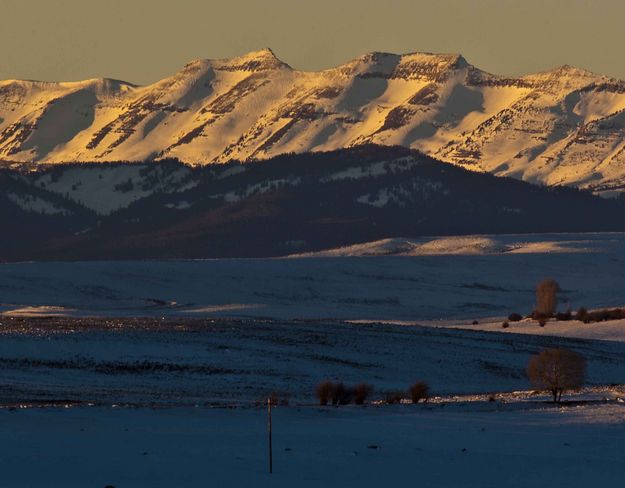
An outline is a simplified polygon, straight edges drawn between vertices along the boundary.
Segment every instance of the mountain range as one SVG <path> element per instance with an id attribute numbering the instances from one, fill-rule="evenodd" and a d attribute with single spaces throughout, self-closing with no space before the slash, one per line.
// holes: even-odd
<path id="1" fill-rule="evenodd" d="M 625 189 L 625 82 L 569 66 L 521 77 L 494 76 L 471 65 L 461 55 L 416 53 L 401 55 L 373 52 L 337 67 L 317 72 L 299 72 L 277 58 L 271 50 L 266 49 L 230 59 L 192 61 L 176 74 L 146 87 L 107 78 L 68 83 L 8 80 L 0 82 L 0 160 L 10 167 L 31 167 L 33 163 L 52 163 L 177 160 L 193 165 L 269 159 L 284 154 L 339 150 L 366 145 L 403 146 L 467 169 L 551 186 L 568 185 L 607 195 Z"/>

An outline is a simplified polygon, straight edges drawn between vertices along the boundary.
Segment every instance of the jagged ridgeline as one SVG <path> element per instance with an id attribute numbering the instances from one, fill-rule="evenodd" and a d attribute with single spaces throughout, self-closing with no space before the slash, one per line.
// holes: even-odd
<path id="1" fill-rule="evenodd" d="M 280 256 L 390 237 L 454 234 L 624 230 L 625 199 L 605 199 L 580 190 L 564 187 L 541 187 L 512 179 L 477 173 L 444 163 L 408 148 L 365 145 L 339 151 L 283 155 L 267 160 L 245 163 L 234 161 L 221 165 L 191 166 L 172 160 L 142 163 L 85 163 L 42 166 L 35 170 L 0 169 L 0 224 L 3 235 L 0 244 L 2 260 L 49 259 L 187 258 Z"/>
<path id="2" fill-rule="evenodd" d="M 267 49 L 231 59 L 193 61 L 173 76 L 145 87 L 114 80 L 100 79 L 71 83 L 52 83 L 12 80 L 0 82 L 0 159 L 17 162 L 134 161 L 174 158 L 194 164 L 270 158 L 283 153 L 335 150 L 370 143 L 410 147 L 465 168 L 551 185 L 570 185 L 602 192 L 621 191 L 625 180 L 625 83 L 568 66 L 517 78 L 492 75 L 474 67 L 459 55 L 417 53 L 402 55 L 372 52 L 338 67 L 319 72 L 295 71 Z"/>

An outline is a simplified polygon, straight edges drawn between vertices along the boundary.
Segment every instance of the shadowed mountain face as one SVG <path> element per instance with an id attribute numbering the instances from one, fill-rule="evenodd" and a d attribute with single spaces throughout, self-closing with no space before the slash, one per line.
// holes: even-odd
<path id="1" fill-rule="evenodd" d="M 602 192 L 621 190 L 625 184 L 625 83 L 568 66 L 538 74 L 511 79 L 482 72 L 459 55 L 414 53 L 405 55 L 370 53 L 338 67 L 320 72 L 296 72 L 267 49 L 231 59 L 193 61 L 173 76 L 143 88 L 113 80 L 91 80 L 73 83 L 50 83 L 15 80 L 0 82 L 0 160 L 19 162 L 141 161 L 171 158 L 196 164 L 270 158 L 280 154 L 335 150 L 364 144 L 397 145 L 417 149 L 444 161 L 471 169 L 551 185 L 570 185 Z"/>
<path id="2" fill-rule="evenodd" d="M 59 165 L 29 172 L 6 169 L 0 171 L 0 227 L 5 237 L 0 241 L 1 260 L 62 259 L 199 258 L 281 256 L 397 236 L 410 236 L 462 234 L 625 230 L 622 218 L 625 201 L 604 199 L 576 189 L 539 187 L 512 179 L 467 171 L 402 147 L 364 145 L 334 152 L 284 155 L 264 161 L 191 167 L 172 160 L 137 164 L 113 163 Z"/>

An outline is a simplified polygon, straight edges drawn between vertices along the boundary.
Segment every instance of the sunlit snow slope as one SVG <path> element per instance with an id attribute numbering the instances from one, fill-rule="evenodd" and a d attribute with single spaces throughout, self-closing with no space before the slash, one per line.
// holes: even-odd
<path id="1" fill-rule="evenodd" d="M 186 162 L 201 164 L 231 160 L 264 159 L 283 153 L 329 150 L 368 143 L 407 146 L 470 169 L 508 175 L 534 182 L 574 185 L 601 192 L 622 189 L 625 181 L 625 82 L 566 66 L 543 73 L 516 78 L 492 75 L 475 68 L 459 55 L 414 53 L 405 55 L 369 53 L 338 67 L 319 72 L 299 72 L 278 59 L 267 49 L 231 59 L 192 61 L 175 75 L 148 86 L 140 87 L 118 81 L 102 79 L 71 83 L 56 83 L 8 80 L 0 82 L 0 160 L 15 162 L 45 162 L 145 160 L 174 157 Z"/>

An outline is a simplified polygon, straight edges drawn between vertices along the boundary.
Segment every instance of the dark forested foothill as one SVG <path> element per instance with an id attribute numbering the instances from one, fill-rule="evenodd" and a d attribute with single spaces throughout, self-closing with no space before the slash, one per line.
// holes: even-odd
<path id="1" fill-rule="evenodd" d="M 100 259 L 253 257 L 286 255 L 389 237 L 491 233 L 533 233 L 625 230 L 625 200 L 600 198 L 583 191 L 562 187 L 540 187 L 516 180 L 467 171 L 405 148 L 369 145 L 322 153 L 288 154 L 268 160 L 211 165 L 191 166 L 168 160 L 139 163 L 84 163 L 31 167 L 27 170 L 0 169 L 0 223 L 4 237 L 0 241 L 0 260 L 47 259 Z"/>

